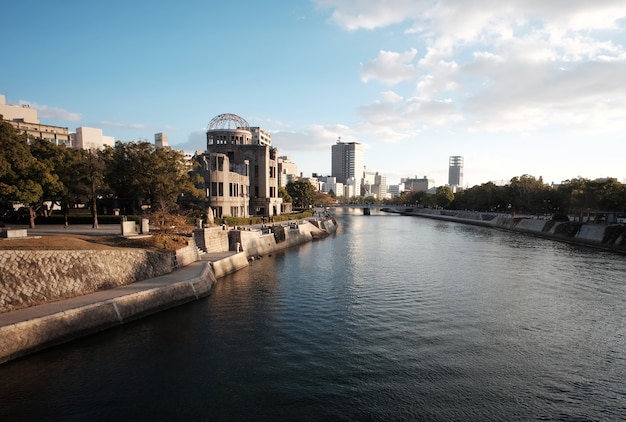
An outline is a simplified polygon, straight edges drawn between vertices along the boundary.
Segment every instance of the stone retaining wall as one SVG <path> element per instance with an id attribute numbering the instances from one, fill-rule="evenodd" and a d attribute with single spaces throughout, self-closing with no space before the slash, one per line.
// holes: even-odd
<path id="1" fill-rule="evenodd" d="M 193 235 L 196 243 L 200 249 L 209 253 L 214 252 L 223 252 L 229 250 L 229 242 L 228 231 L 220 227 L 209 227 L 211 228 L 195 229 Z"/>
<path id="2" fill-rule="evenodd" d="M 216 280 L 209 265 L 205 265 L 196 277 L 174 283 L 156 286 L 154 288 L 144 289 L 107 300 L 83 305 L 60 312 L 56 312 L 16 323 L 0 327 L 0 363 L 8 361 L 56 345 L 146 316 L 163 310 L 207 296 L 211 292 Z M 153 283 L 151 279 L 136 284 Z"/>
<path id="3" fill-rule="evenodd" d="M 336 223 L 331 218 L 317 223 L 321 225 L 325 228 L 321 229 L 314 224 L 308 221 L 293 222 L 285 225 L 269 226 L 261 230 L 232 230 L 229 232 L 230 250 L 236 250 L 236 244 L 239 243 L 247 257 L 251 258 L 268 254 L 279 250 L 309 242 L 315 239 L 323 237 L 336 230 Z"/>
<path id="4" fill-rule="evenodd" d="M 66 251 L 62 250 L 48 251 L 14 250 L 0 251 L 0 312 L 5 312 L 81 295 L 133 283 L 137 281 L 156 277 L 172 272 L 172 259 L 170 254 L 138 249 L 125 249 L 123 250 L 94 250 Z"/>

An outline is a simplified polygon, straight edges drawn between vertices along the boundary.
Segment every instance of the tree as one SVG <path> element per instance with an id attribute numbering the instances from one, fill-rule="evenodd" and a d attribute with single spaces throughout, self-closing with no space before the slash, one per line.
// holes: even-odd
<path id="1" fill-rule="evenodd" d="M 198 197 L 204 197 L 204 191 L 196 188 L 193 182 L 191 169 L 186 162 L 183 152 L 169 148 L 155 148 L 153 144 L 146 142 L 135 142 L 123 143 L 118 141 L 114 148 L 107 149 L 104 153 L 107 163 L 106 180 L 119 198 L 126 200 L 132 213 L 137 213 L 139 204 L 148 202 L 154 212 L 161 212 L 168 213 L 178 209 L 177 199 L 183 194 Z"/>
<path id="2" fill-rule="evenodd" d="M 314 190 L 313 186 L 310 182 L 302 180 L 297 180 L 288 182 L 286 186 L 286 190 L 293 199 L 293 202 L 296 207 L 303 208 L 308 208 L 312 202 L 314 197 Z"/>
<path id="3" fill-rule="evenodd" d="M 83 154 L 82 167 L 84 170 L 83 174 L 88 184 L 88 190 L 90 197 L 90 206 L 93 220 L 92 225 L 93 228 L 99 228 L 98 213 L 97 200 L 99 195 L 98 195 L 105 183 L 105 172 L 106 167 L 104 157 L 102 152 L 88 150 Z"/>
<path id="4" fill-rule="evenodd" d="M 44 192 L 42 200 L 48 200 L 55 204 L 60 205 L 63 211 L 65 218 L 65 225 L 68 226 L 68 216 L 69 208 L 79 203 L 87 203 L 89 182 L 88 178 L 89 174 L 84 164 L 85 156 L 88 152 L 81 149 L 68 148 L 62 145 L 57 145 L 48 141 L 39 139 L 35 141 L 30 147 L 32 153 L 40 162 L 44 162 L 56 175 L 61 185 L 59 190 L 55 192 Z"/>
<path id="5" fill-rule="evenodd" d="M 443 208 L 447 208 L 451 204 L 454 199 L 454 194 L 451 188 L 447 186 L 441 186 L 436 189 L 435 200 L 438 206 Z"/>
<path id="6" fill-rule="evenodd" d="M 283 202 L 286 203 L 290 203 L 294 200 L 292 198 L 287 191 L 285 187 L 281 186 L 279 186 L 278 189 L 279 197 L 282 198 Z"/>
<path id="7" fill-rule="evenodd" d="M 336 200 L 333 198 L 328 194 L 324 192 L 318 191 L 317 190 L 314 194 L 314 203 L 317 205 L 328 206 L 332 205 L 336 203 Z"/>
<path id="8" fill-rule="evenodd" d="M 47 164 L 38 160 L 32 154 L 25 134 L 21 134 L 7 122 L 0 121 L 0 200 L 4 202 L 21 202 L 27 206 L 29 213 L 29 228 L 35 228 L 36 209 L 40 204 L 44 194 L 54 195 L 63 186 Z"/>
<path id="9" fill-rule="evenodd" d="M 509 190 L 513 201 L 513 205 L 518 211 L 533 212 L 538 212 L 544 208 L 544 192 L 551 187 L 545 185 L 542 178 L 537 179 L 534 177 L 526 174 L 519 177 L 512 178 L 509 185 Z"/>

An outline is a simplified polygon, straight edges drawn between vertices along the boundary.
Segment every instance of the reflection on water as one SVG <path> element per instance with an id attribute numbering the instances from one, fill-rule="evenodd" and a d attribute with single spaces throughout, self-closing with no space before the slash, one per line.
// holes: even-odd
<path id="1" fill-rule="evenodd" d="M 626 374 L 625 291 L 623 280 L 626 264 L 622 256 L 486 228 L 378 213 L 366 217 L 360 212 L 337 212 L 341 228 L 337 236 L 257 260 L 248 268 L 221 280 L 209 298 L 27 358 L 0 366 L 0 419 L 5 420 L 108 420 L 113 419 L 200 420 L 534 420 L 538 419 L 613 420 L 626 418 L 626 398 L 622 380 Z"/>

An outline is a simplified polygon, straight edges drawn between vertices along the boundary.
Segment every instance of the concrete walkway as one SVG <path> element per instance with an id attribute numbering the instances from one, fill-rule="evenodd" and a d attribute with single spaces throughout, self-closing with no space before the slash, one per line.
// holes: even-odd
<path id="1" fill-rule="evenodd" d="M 76 224 L 65 227 L 62 225 L 47 225 L 43 224 L 31 229 L 26 225 L 7 224 L 6 229 L 27 229 L 28 233 L 28 236 L 38 236 L 56 234 L 77 234 L 94 236 L 103 235 L 110 236 L 121 235 L 121 228 L 119 224 L 101 224 L 96 230 L 89 224 Z"/>

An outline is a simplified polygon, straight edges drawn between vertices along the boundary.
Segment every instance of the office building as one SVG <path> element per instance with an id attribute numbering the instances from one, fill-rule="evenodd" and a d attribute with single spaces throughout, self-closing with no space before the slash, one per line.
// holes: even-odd
<path id="1" fill-rule="evenodd" d="M 426 192 L 430 189 L 434 187 L 435 183 L 433 179 L 429 179 L 425 176 L 422 178 L 403 178 L 402 182 L 404 185 L 404 190 L 414 192 Z"/>
<path id="2" fill-rule="evenodd" d="M 453 188 L 458 187 L 462 187 L 463 183 L 463 161 L 464 161 L 462 156 L 449 156 L 449 172 L 448 185 Z"/>
<path id="3" fill-rule="evenodd" d="M 386 199 L 389 197 L 387 186 L 387 181 L 386 176 L 376 172 L 375 177 L 375 182 L 372 188 L 372 192 L 379 200 Z"/>
<path id="4" fill-rule="evenodd" d="M 340 139 L 332 147 L 332 159 L 331 163 L 332 175 L 336 177 L 337 182 L 354 187 L 354 195 L 361 195 L 361 179 L 363 178 L 364 166 L 364 159 L 363 146 L 356 142 L 343 143 Z"/>
<path id="5" fill-rule="evenodd" d="M 155 147 L 158 149 L 168 147 L 168 140 L 167 136 L 163 133 L 157 133 L 154 135 L 155 141 Z"/>
<path id="6" fill-rule="evenodd" d="M 102 150 L 107 146 L 114 147 L 115 143 L 114 137 L 110 136 L 104 136 L 101 129 L 85 127 L 80 127 L 76 129 L 76 132 L 70 135 L 71 143 L 72 147 L 79 149 L 92 150 Z"/>
<path id="7" fill-rule="evenodd" d="M 37 139 L 43 139 L 59 145 L 71 146 L 70 133 L 67 127 L 63 127 L 41 124 L 38 118 L 37 110 L 32 108 L 27 104 L 18 105 L 6 104 L 6 100 L 4 95 L 0 95 L 0 114 L 3 120 L 9 123 L 20 132 L 26 134 L 29 143 Z"/>

